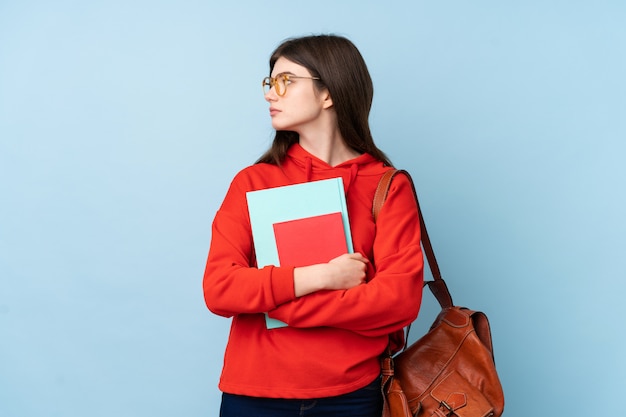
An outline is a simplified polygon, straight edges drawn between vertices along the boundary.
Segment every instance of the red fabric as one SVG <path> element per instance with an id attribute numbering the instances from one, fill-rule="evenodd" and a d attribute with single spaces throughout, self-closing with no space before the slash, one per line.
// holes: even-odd
<path id="1" fill-rule="evenodd" d="M 212 239 L 203 282 L 205 300 L 209 309 L 216 314 L 233 319 L 219 386 L 223 392 L 261 397 L 312 398 L 339 395 L 361 388 L 376 378 L 380 371 L 379 356 L 386 348 L 390 334 L 395 334 L 417 317 L 422 292 L 423 268 L 417 211 L 410 184 L 404 175 L 395 177 L 387 199 L 375 225 L 371 215 L 373 197 L 380 178 L 388 168 L 367 154 L 333 167 L 315 157 L 296 144 L 289 149 L 288 156 L 281 167 L 268 164 L 257 164 L 243 170 L 236 175 L 213 222 Z M 335 177 L 343 177 L 354 249 L 369 259 L 367 283 L 345 291 L 322 291 L 298 298 L 294 295 L 293 268 L 269 266 L 261 269 L 256 268 L 245 194 L 249 191 Z M 264 312 L 275 318 L 287 323 L 289 327 L 269 330 L 265 328 Z"/>

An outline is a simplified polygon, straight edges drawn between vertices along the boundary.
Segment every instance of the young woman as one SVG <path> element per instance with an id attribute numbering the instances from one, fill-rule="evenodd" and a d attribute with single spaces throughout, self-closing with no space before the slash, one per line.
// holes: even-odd
<path id="1" fill-rule="evenodd" d="M 212 237 L 203 283 L 206 305 L 215 314 L 233 318 L 219 388 L 223 391 L 221 417 L 262 416 L 380 416 L 382 403 L 379 358 L 389 344 L 396 349 L 404 343 L 402 329 L 417 317 L 423 281 L 423 267 L 416 205 L 408 179 L 401 175 L 395 177 L 376 225 L 372 217 L 372 204 L 376 188 L 383 173 L 392 168 L 386 156 L 375 145 L 367 123 L 373 95 L 372 82 L 363 58 L 354 45 L 346 38 L 332 35 L 319 35 L 286 40 L 270 57 L 270 76 L 263 80 L 270 115 L 276 134 L 272 146 L 257 162 L 236 175 L 213 222 Z M 246 192 L 256 190 L 337 177 L 343 178 L 354 249 L 354 253 L 340 256 L 327 263 L 303 267 L 275 266 L 257 268 L 246 201 Z M 286 323 L 289 327 L 267 330 L 264 312 Z"/>

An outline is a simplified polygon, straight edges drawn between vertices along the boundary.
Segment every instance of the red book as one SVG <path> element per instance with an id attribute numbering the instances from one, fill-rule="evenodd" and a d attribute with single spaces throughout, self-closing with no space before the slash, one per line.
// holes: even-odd
<path id="1" fill-rule="evenodd" d="M 282 222 L 273 224 L 275 238 L 280 266 L 305 266 L 327 262 L 339 256 L 348 252 L 342 217 L 342 212 L 321 215 Z"/>

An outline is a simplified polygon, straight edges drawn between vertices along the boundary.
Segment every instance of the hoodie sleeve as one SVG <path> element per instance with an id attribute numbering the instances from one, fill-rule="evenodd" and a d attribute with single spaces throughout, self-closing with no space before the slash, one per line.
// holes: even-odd
<path id="1" fill-rule="evenodd" d="M 423 259 L 420 242 L 419 221 L 415 199 L 408 178 L 403 175 L 397 175 L 394 179 L 386 201 L 379 215 L 373 249 L 376 274 L 367 283 L 348 290 L 319 292 L 302 297 L 281 305 L 269 312 L 270 317 L 278 319 L 293 327 L 302 328 L 328 326 L 350 330 L 363 335 L 375 337 L 391 333 L 401 329 L 413 321 L 417 316 L 421 302 L 423 279 Z"/>
<path id="2" fill-rule="evenodd" d="M 278 305 L 295 298 L 293 282 L 293 268 L 268 266 L 258 270 L 254 257 L 252 237 L 246 201 L 247 181 L 244 174 L 239 173 L 231 184 L 226 196 L 213 221 L 211 243 L 203 280 L 203 291 L 207 307 L 216 314 L 227 317 L 242 313 L 261 313 L 273 309 Z"/>

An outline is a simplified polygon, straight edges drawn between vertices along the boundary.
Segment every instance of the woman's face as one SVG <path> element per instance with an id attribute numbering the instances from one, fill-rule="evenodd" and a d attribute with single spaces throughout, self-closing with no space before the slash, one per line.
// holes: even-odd
<path id="1" fill-rule="evenodd" d="M 276 61 L 270 77 L 275 77 L 285 74 L 293 76 L 286 83 L 286 90 L 283 95 L 278 95 L 274 86 L 265 94 L 265 99 L 270 105 L 270 115 L 274 129 L 294 131 L 302 135 L 309 129 L 314 128 L 318 125 L 322 111 L 332 105 L 327 90 L 317 91 L 314 85 L 314 80 L 310 79 L 311 75 L 307 68 L 281 57 Z"/>

